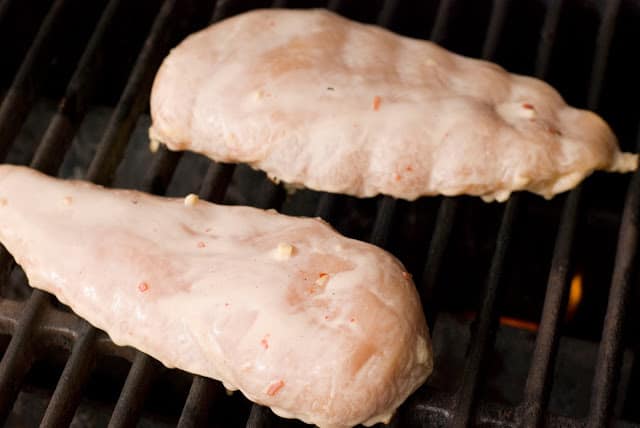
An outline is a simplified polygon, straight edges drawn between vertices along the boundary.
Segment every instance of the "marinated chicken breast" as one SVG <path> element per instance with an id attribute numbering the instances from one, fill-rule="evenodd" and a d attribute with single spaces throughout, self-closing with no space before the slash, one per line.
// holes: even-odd
<path id="1" fill-rule="evenodd" d="M 248 207 L 221 206 L 199 201 L 193 196 L 182 199 L 163 198 L 132 191 L 110 190 L 84 182 L 56 180 L 24 167 L 1 165 L 0 170 L 0 240 L 24 269 L 32 286 L 52 293 L 92 324 L 106 331 L 116 344 L 134 346 L 169 366 L 221 380 L 228 389 L 240 389 L 250 400 L 271 407 L 276 414 L 327 427 L 343 427 L 387 421 L 402 402 L 423 383 L 432 370 L 432 351 L 427 327 L 415 286 L 399 261 L 376 246 L 343 237 L 322 220 L 292 217 Z"/>
<path id="2" fill-rule="evenodd" d="M 548 198 L 573 187 L 595 170 L 623 172 L 637 169 L 637 155 L 620 152 L 614 134 L 603 120 L 594 113 L 569 107 L 554 89 L 538 79 L 511 74 L 494 64 L 453 54 L 430 42 L 402 37 L 378 27 L 356 23 L 325 10 L 257 10 L 228 19 L 186 38 L 165 60 L 156 77 L 151 96 L 152 125 L 149 137 L 173 150 L 191 150 L 223 162 L 244 162 L 284 182 L 317 190 L 367 197 L 381 193 L 410 200 L 426 195 L 480 195 L 486 200 L 506 200 L 512 191 L 527 190 Z"/>

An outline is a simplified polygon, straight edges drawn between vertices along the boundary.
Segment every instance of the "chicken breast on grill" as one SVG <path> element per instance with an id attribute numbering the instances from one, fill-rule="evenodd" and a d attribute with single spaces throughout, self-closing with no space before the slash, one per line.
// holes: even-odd
<path id="1" fill-rule="evenodd" d="M 133 191 L 109 190 L 89 183 L 57 180 L 23 167 L 1 165 L 0 170 L 0 241 L 23 267 L 32 286 L 52 293 L 92 324 L 106 331 L 117 344 L 134 346 L 169 366 L 221 380 L 228 389 L 240 389 L 249 399 L 272 408 L 275 413 L 326 427 L 343 427 L 387 421 L 399 405 L 423 383 L 432 370 L 432 353 L 427 326 L 415 287 L 399 261 L 376 246 L 343 237 L 322 220 L 292 217 L 252 208 L 221 206 L 188 198 L 183 200 L 157 197 Z"/>
<path id="2" fill-rule="evenodd" d="M 258 10 L 233 17 L 190 36 L 169 54 L 158 72 L 151 95 L 152 124 L 150 137 L 174 150 L 191 150 L 223 162 L 243 162 L 289 184 L 368 198 L 380 193 L 410 200 L 426 195 L 480 195 L 486 200 L 506 200 L 512 191 L 527 190 L 548 198 L 573 187 L 595 170 L 624 172 L 637 169 L 637 155 L 620 153 L 615 136 L 605 122 L 594 113 L 569 107 L 552 87 L 537 79 L 511 74 L 494 64 L 453 54 L 430 42 L 398 36 L 379 27 L 357 23 L 323 10 Z"/>

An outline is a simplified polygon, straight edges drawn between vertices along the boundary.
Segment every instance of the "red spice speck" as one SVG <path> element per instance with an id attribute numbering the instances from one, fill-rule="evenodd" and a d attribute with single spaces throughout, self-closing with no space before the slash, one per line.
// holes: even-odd
<path id="1" fill-rule="evenodd" d="M 279 380 L 279 381 L 272 383 L 269 387 L 267 391 L 267 395 L 272 396 L 276 395 L 280 390 L 284 387 L 285 383 L 283 380 Z"/>
<path id="2" fill-rule="evenodd" d="M 200 248 L 204 248 L 206 246 L 204 242 L 203 241 L 199 241 L 197 244 L 197 247 Z"/>
<path id="3" fill-rule="evenodd" d="M 374 111 L 378 111 L 380 107 L 381 101 L 381 97 L 379 96 L 374 96 L 373 101 L 373 109 Z"/>
<path id="4" fill-rule="evenodd" d="M 406 171 L 409 172 L 413 171 L 413 169 L 411 165 L 407 165 L 405 168 Z"/>
<path id="5" fill-rule="evenodd" d="M 350 320 L 351 323 L 354 323 L 355 322 L 355 318 L 352 317 Z"/>
<path id="6" fill-rule="evenodd" d="M 269 347 L 268 339 L 270 335 L 268 334 L 266 334 L 260 342 L 262 346 L 264 349 L 268 349 Z"/>
<path id="7" fill-rule="evenodd" d="M 140 292 L 144 292 L 148 291 L 149 287 L 149 286 L 147 282 L 142 282 L 138 284 L 138 288 Z"/>
<path id="8" fill-rule="evenodd" d="M 524 103 L 523 105 L 522 103 L 522 107 L 526 109 L 533 110 L 534 110 L 534 106 L 528 103 Z"/>
<path id="9" fill-rule="evenodd" d="M 327 315 L 325 315 L 324 318 L 325 320 L 329 320 L 329 316 Z"/>
<path id="10" fill-rule="evenodd" d="M 205 231 L 205 233 L 209 233 L 211 230 L 211 228 L 206 228 Z"/>
<path id="11" fill-rule="evenodd" d="M 226 308 L 227 307 L 229 306 L 229 303 L 226 303 L 224 304 Z"/>
<path id="12" fill-rule="evenodd" d="M 394 180 L 396 181 L 400 181 L 402 177 L 400 174 L 395 173 L 394 176 Z"/>

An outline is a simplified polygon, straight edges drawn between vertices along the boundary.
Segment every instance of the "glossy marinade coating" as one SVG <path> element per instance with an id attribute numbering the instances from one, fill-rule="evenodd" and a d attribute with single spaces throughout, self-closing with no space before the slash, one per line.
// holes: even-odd
<path id="1" fill-rule="evenodd" d="M 116 344 L 134 346 L 169 366 L 221 380 L 228 389 L 240 389 L 249 399 L 272 408 L 278 415 L 297 418 L 324 427 L 343 427 L 387 420 L 408 395 L 423 383 L 432 370 L 432 352 L 428 331 L 416 289 L 401 263 L 379 247 L 343 237 L 322 220 L 292 217 L 253 208 L 216 205 L 190 197 L 183 199 L 164 198 L 133 191 L 110 190 L 84 182 L 56 180 L 24 167 L 1 165 L 0 170 L 0 240 L 24 269 L 32 286 L 51 292 L 92 324 L 106 331 Z"/>

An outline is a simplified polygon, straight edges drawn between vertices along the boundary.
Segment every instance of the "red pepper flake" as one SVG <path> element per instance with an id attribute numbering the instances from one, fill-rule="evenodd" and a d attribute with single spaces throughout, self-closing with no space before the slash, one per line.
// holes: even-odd
<path id="1" fill-rule="evenodd" d="M 406 171 L 409 172 L 413 171 L 413 169 L 411 165 L 407 165 L 405 168 Z"/>
<path id="2" fill-rule="evenodd" d="M 268 340 L 270 336 L 269 334 L 266 334 L 260 342 L 262 346 L 265 350 L 269 348 L 269 345 Z"/>
<path id="3" fill-rule="evenodd" d="M 204 242 L 203 241 L 199 241 L 197 244 L 197 247 L 200 248 L 205 248 L 206 246 Z"/>
<path id="4" fill-rule="evenodd" d="M 273 383 L 268 387 L 267 391 L 267 395 L 272 396 L 276 395 L 285 385 L 285 383 L 282 379 L 278 381 Z"/>
<path id="5" fill-rule="evenodd" d="M 351 323 L 354 323 L 355 322 L 355 318 L 352 317 L 350 320 Z"/>
<path id="6" fill-rule="evenodd" d="M 327 315 L 325 315 L 324 318 L 325 320 L 329 320 L 329 316 Z"/>
<path id="7" fill-rule="evenodd" d="M 394 176 L 394 180 L 396 181 L 400 181 L 402 177 L 400 174 L 395 173 Z"/>
<path id="8" fill-rule="evenodd" d="M 149 286 L 147 282 L 142 282 L 138 284 L 138 288 L 140 292 L 144 292 L 148 291 L 149 287 Z"/>
<path id="9" fill-rule="evenodd" d="M 534 110 L 534 106 L 528 103 L 524 103 L 523 105 L 522 103 L 522 107 L 526 109 L 533 110 Z"/>
<path id="10" fill-rule="evenodd" d="M 318 278 L 311 287 L 308 288 L 308 290 L 309 294 L 313 294 L 317 292 L 318 291 L 323 290 L 327 283 L 329 279 L 329 275 L 328 274 L 323 272 L 318 275 Z"/>
<path id="11" fill-rule="evenodd" d="M 373 101 L 373 109 L 374 111 L 378 111 L 380 107 L 381 101 L 381 97 L 379 96 L 374 96 Z"/>

